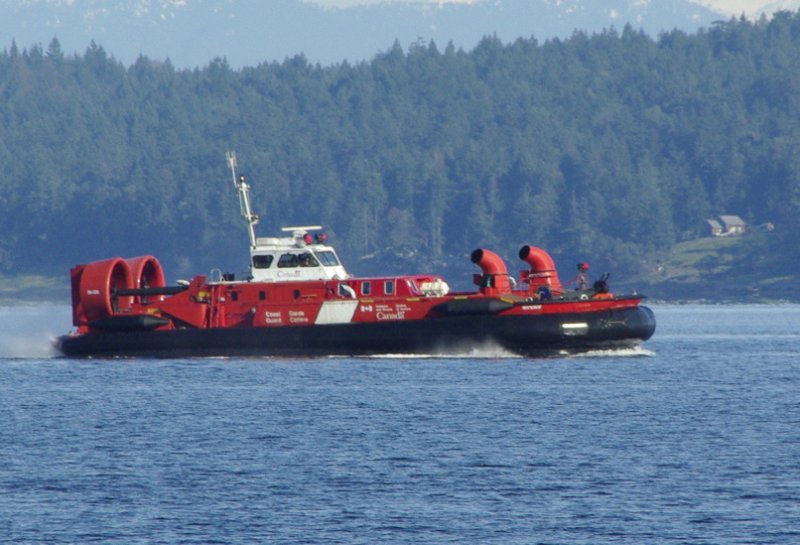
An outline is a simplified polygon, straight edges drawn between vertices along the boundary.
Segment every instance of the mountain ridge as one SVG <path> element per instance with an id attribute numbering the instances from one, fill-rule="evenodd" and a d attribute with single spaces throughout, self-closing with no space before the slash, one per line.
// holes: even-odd
<path id="1" fill-rule="evenodd" d="M 118 1 L 86 0 L 80 3 L 58 0 L 0 0 L 0 8 L 10 16 L 0 20 L 0 40 L 6 47 L 14 43 L 19 47 L 47 44 L 56 37 L 65 52 L 81 52 L 94 41 L 124 64 L 132 64 L 141 55 L 154 59 L 169 59 L 178 68 L 202 67 L 217 57 L 224 57 L 234 67 L 253 66 L 263 62 L 279 61 L 301 54 L 313 63 L 330 64 L 368 60 L 390 48 L 396 39 L 404 48 L 416 43 L 434 41 L 442 50 L 450 41 L 457 47 L 470 50 L 485 36 L 494 35 L 506 42 L 533 36 L 538 39 L 567 38 L 576 29 L 592 33 L 611 27 L 622 28 L 628 23 L 653 35 L 663 30 L 678 29 L 691 32 L 726 16 L 688 0 L 662 0 L 657 3 L 639 0 L 601 0 L 590 2 L 583 0 L 497 0 L 463 4 L 439 4 L 434 6 L 412 3 L 374 4 L 334 9 L 301 0 L 272 0 L 267 4 L 257 0 L 211 0 L 204 2 L 161 0 Z"/>

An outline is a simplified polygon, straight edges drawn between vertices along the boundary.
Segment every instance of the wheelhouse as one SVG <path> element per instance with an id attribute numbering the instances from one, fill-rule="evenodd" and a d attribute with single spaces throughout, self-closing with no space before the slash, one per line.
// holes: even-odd
<path id="1" fill-rule="evenodd" d="M 252 281 L 267 282 L 318 280 L 343 279 L 350 276 L 342 265 L 334 249 L 324 243 L 326 239 L 324 233 L 311 234 L 310 231 L 319 230 L 321 226 L 303 226 L 301 227 L 285 227 L 281 231 L 292 233 L 291 237 L 257 237 L 255 246 L 251 248 L 250 276 Z"/>

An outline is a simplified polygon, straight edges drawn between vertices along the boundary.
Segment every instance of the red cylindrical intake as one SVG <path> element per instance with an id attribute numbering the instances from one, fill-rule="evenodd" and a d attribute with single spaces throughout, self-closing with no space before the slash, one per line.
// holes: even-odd
<path id="1" fill-rule="evenodd" d="M 496 254 L 488 250 L 479 248 L 473 251 L 471 255 L 471 261 L 482 269 L 483 274 L 477 278 L 477 282 L 480 287 L 481 293 L 492 294 L 506 294 L 511 292 L 509 277 L 506 266 L 501 258 Z"/>
<path id="2" fill-rule="evenodd" d="M 87 264 L 79 272 L 79 276 L 73 284 L 73 289 L 78 288 L 78 294 L 73 293 L 73 303 L 77 302 L 73 309 L 73 321 L 76 326 L 85 325 L 94 320 L 111 315 L 118 311 L 130 308 L 133 298 L 129 296 L 119 297 L 113 297 L 112 291 L 116 289 L 133 287 L 133 279 L 130 267 L 123 259 L 117 257 Z"/>
<path id="3" fill-rule="evenodd" d="M 134 288 L 162 287 L 166 286 L 165 276 L 160 262 L 154 256 L 139 256 L 141 257 L 130 258 L 126 260 L 131 270 L 134 286 Z"/>
<path id="4" fill-rule="evenodd" d="M 548 252 L 540 248 L 529 245 L 521 247 L 519 253 L 519 257 L 530 265 L 530 271 L 523 277 L 523 281 L 528 282 L 529 288 L 533 291 L 541 286 L 546 286 L 556 292 L 562 292 L 563 289 L 557 273 L 554 261 Z"/>
<path id="5" fill-rule="evenodd" d="M 155 257 L 147 255 L 128 259 L 126 261 L 130 268 L 132 273 L 133 287 L 137 289 L 142 288 L 153 288 L 166 286 L 165 276 L 161 264 Z M 136 303 L 142 303 L 148 301 L 137 295 L 134 299 Z M 156 300 L 163 301 L 164 296 L 156 296 Z"/>

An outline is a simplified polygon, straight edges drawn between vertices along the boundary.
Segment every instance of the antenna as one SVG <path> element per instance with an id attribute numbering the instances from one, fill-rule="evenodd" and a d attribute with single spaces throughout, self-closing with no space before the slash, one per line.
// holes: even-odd
<path id="1" fill-rule="evenodd" d="M 256 238 L 254 226 L 258 223 L 259 219 L 258 215 L 252 212 L 249 194 L 249 186 L 246 182 L 244 175 L 238 176 L 236 172 L 237 162 L 235 152 L 230 151 L 226 153 L 226 157 L 232 176 L 234 186 L 238 192 L 241 216 L 246 219 L 251 248 L 256 248 Z"/>

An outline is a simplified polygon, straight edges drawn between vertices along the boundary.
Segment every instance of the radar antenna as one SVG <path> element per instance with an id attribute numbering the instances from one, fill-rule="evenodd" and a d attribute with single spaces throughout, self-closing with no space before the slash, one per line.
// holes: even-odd
<path id="1" fill-rule="evenodd" d="M 226 152 L 226 158 L 231 171 L 233 182 L 239 196 L 240 210 L 242 217 L 246 219 L 251 248 L 256 248 L 256 236 L 254 226 L 258 223 L 259 219 L 258 215 L 252 212 L 249 194 L 249 186 L 246 182 L 244 174 L 237 176 L 236 170 L 237 162 L 235 152 Z"/>

